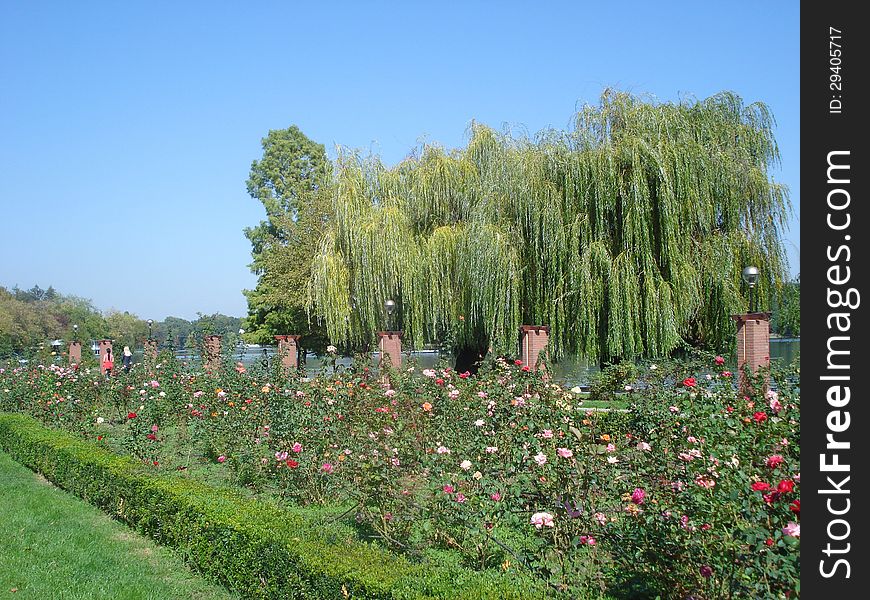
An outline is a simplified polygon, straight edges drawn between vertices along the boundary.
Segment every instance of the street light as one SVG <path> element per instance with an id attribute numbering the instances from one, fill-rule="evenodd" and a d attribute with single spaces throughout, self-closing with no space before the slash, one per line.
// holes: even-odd
<path id="1" fill-rule="evenodd" d="M 396 308 L 396 304 L 394 300 L 389 299 L 384 303 L 384 307 L 387 314 L 387 327 L 389 330 L 393 330 L 392 316 Z"/>
<path id="2" fill-rule="evenodd" d="M 753 311 L 753 290 L 757 282 L 759 274 L 759 269 L 754 266 L 747 266 L 742 271 L 741 275 L 743 280 L 749 287 L 749 311 Z"/>
<path id="3" fill-rule="evenodd" d="M 51 342 L 52 352 L 54 357 L 54 361 L 57 362 L 60 360 L 60 348 L 62 343 L 60 339 L 56 339 Z"/>
<path id="4" fill-rule="evenodd" d="M 237 344 L 237 351 L 240 355 L 240 360 L 243 360 L 246 352 L 246 346 L 242 336 L 244 335 L 245 331 L 242 327 L 238 331 L 239 338 Z"/>
<path id="5" fill-rule="evenodd" d="M 78 325 L 76 324 L 73 325 L 74 335 L 74 341 L 78 342 L 78 333 L 77 335 L 78 329 Z"/>
<path id="6" fill-rule="evenodd" d="M 153 339 L 153 333 L 152 331 L 153 321 L 152 319 L 148 319 L 147 323 L 149 328 L 149 340 Z"/>

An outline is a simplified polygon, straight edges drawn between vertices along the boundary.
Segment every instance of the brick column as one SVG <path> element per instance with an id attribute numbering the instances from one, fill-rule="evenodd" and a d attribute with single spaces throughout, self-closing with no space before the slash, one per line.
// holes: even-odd
<path id="1" fill-rule="evenodd" d="M 155 361 L 157 356 L 157 341 L 154 339 L 146 339 L 144 345 L 144 357 L 145 361 Z"/>
<path id="2" fill-rule="evenodd" d="M 744 395 L 752 395 L 753 391 L 751 383 L 745 374 L 745 366 L 749 366 L 753 374 L 757 372 L 760 367 L 770 367 L 770 346 L 769 329 L 770 313 L 749 313 L 730 316 L 737 322 L 736 340 L 737 344 L 737 367 L 740 379 L 740 393 Z M 769 384 L 769 377 L 765 377 L 764 385 L 765 390 Z"/>
<path id="3" fill-rule="evenodd" d="M 391 367 L 399 369 L 402 363 L 401 354 L 401 339 L 402 331 L 381 331 L 377 333 L 379 340 L 379 346 L 381 354 L 380 363 L 383 364 L 384 360 L 389 356 Z"/>
<path id="4" fill-rule="evenodd" d="M 288 370 L 298 368 L 299 364 L 299 346 L 298 341 L 301 335 L 275 335 L 278 345 L 278 353 L 281 358 L 281 362 L 284 368 Z"/>
<path id="5" fill-rule="evenodd" d="M 114 364 L 116 362 L 116 358 L 114 354 L 114 350 L 112 348 L 112 341 L 107 339 L 99 340 L 98 344 L 99 346 L 99 352 L 100 374 L 105 375 L 105 370 L 102 365 L 106 357 L 107 353 L 107 349 L 112 349 L 112 360 Z M 113 373 L 117 370 L 113 367 Z"/>
<path id="6" fill-rule="evenodd" d="M 81 343 L 78 341 L 71 341 L 69 345 L 69 350 L 68 354 L 69 358 L 69 364 L 81 364 Z"/>
<path id="7" fill-rule="evenodd" d="M 541 354 L 546 352 L 550 330 L 549 326 L 539 326 L 523 325 L 521 328 L 521 358 L 524 365 L 534 370 L 538 368 L 538 362 Z M 543 364 L 539 366 L 543 370 Z"/>
<path id="8" fill-rule="evenodd" d="M 222 336 L 218 335 L 209 335 L 204 338 L 203 361 L 203 365 L 206 370 L 211 371 L 218 371 L 220 366 L 221 356 L 221 344 Z"/>

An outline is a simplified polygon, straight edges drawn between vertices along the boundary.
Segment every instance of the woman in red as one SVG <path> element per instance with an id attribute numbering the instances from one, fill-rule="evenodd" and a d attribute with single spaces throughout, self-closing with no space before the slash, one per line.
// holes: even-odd
<path id="1" fill-rule="evenodd" d="M 106 348 L 106 353 L 103 359 L 102 366 L 105 372 L 106 379 L 107 377 L 108 379 L 111 375 L 113 367 L 113 359 L 112 352 L 111 348 Z"/>

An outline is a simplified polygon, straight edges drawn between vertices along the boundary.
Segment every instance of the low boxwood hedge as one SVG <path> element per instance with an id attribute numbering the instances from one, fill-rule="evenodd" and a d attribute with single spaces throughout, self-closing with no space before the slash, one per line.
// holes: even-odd
<path id="1" fill-rule="evenodd" d="M 248 598 L 505 598 L 542 598 L 546 593 L 530 581 L 514 576 L 416 564 L 383 548 L 349 539 L 329 539 L 301 516 L 283 509 L 274 502 L 249 500 L 228 490 L 220 489 L 171 474 L 157 474 L 131 459 L 115 455 L 99 445 L 44 426 L 26 415 L 0 413 L 0 446 L 15 459 L 60 486 L 165 545 L 176 548 L 190 565 Z"/>

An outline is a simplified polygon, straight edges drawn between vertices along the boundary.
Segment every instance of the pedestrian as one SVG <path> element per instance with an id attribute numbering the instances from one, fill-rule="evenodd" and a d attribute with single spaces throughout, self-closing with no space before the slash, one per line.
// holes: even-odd
<path id="1" fill-rule="evenodd" d="M 124 346 L 122 360 L 123 366 L 125 373 L 129 373 L 132 366 L 132 353 L 130 350 L 129 346 Z"/>
<path id="2" fill-rule="evenodd" d="M 104 370 L 107 380 L 111 375 L 114 364 L 113 361 L 112 350 L 110 347 L 106 349 L 106 353 L 103 358 L 102 367 Z"/>

